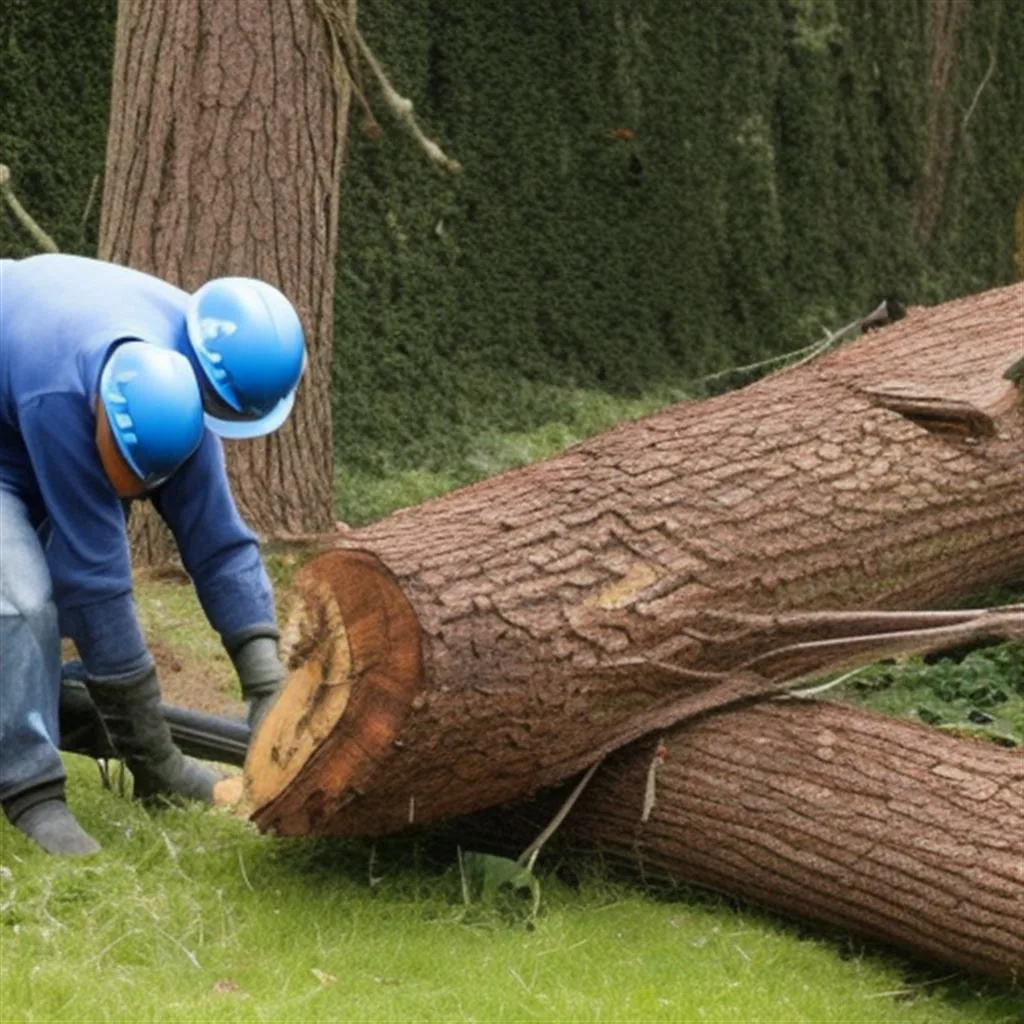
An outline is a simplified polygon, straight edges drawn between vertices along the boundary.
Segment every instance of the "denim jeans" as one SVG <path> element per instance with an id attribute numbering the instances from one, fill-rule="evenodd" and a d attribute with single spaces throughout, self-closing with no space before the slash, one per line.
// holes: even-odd
<path id="1" fill-rule="evenodd" d="M 52 585 L 43 547 L 27 507 L 19 497 L 0 486 L 0 800 L 6 800 L 40 784 L 63 779 L 65 774 L 58 750 L 61 655 L 57 610 L 52 598 Z"/>

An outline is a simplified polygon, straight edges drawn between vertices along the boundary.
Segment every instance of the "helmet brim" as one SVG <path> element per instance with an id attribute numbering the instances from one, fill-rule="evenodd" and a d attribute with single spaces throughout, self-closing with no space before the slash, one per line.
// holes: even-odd
<path id="1" fill-rule="evenodd" d="M 267 435 L 280 427 L 290 414 L 295 401 L 295 390 L 284 398 L 266 415 L 256 420 L 229 420 L 219 419 L 205 412 L 204 419 L 207 427 L 214 433 L 223 438 L 230 439 L 249 439 Z"/>

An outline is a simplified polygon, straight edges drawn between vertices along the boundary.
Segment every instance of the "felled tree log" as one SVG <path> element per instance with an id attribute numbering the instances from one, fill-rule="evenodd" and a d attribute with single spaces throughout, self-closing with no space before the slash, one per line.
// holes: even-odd
<path id="1" fill-rule="evenodd" d="M 600 855 L 607 863 L 648 882 L 686 881 L 727 893 L 786 915 L 881 942 L 928 959 L 1006 980 L 1024 977 L 1024 762 L 1019 751 L 955 737 L 921 725 L 834 704 L 787 699 L 715 714 L 637 743 L 606 760 L 563 823 L 557 842 Z M 548 822 L 566 795 L 559 790 L 513 808 L 486 811 L 452 825 L 463 848 L 486 848 L 516 855 Z"/>
<path id="2" fill-rule="evenodd" d="M 620 427 L 550 460 L 404 511 L 353 534 L 303 569 L 288 688 L 251 747 L 246 778 L 258 826 L 289 834 L 381 834 L 507 802 L 566 778 L 624 743 L 716 708 L 761 697 L 817 672 L 986 630 L 1005 635 L 1022 624 L 1019 610 L 998 621 L 965 613 L 904 614 L 1024 574 L 1024 421 L 1020 391 L 1002 375 L 1020 355 L 1023 285 L 912 314 L 828 356 L 717 399 L 680 406 Z"/>

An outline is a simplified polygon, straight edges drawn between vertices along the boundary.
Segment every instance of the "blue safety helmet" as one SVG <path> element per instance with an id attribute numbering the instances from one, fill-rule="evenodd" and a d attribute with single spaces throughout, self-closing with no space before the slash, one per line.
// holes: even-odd
<path id="1" fill-rule="evenodd" d="M 107 359 L 100 377 L 99 393 L 114 438 L 122 456 L 135 475 L 149 488 L 158 486 L 174 473 L 199 447 L 204 428 L 201 396 L 194 372 L 187 358 L 177 352 L 139 341 L 129 341 L 118 345 Z"/>
<path id="2" fill-rule="evenodd" d="M 186 313 L 188 339 L 198 374 L 207 426 L 225 438 L 250 438 L 264 435 L 278 428 L 290 413 L 306 360 L 303 330 L 295 308 L 281 292 L 261 280 L 229 276 L 210 281 L 190 297 Z"/>

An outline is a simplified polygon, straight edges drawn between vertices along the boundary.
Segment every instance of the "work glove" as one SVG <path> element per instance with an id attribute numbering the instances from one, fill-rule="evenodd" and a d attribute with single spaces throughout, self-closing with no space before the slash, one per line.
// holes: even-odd
<path id="1" fill-rule="evenodd" d="M 278 644 L 276 636 L 258 635 L 247 640 L 231 652 L 231 657 L 240 681 L 243 699 L 248 703 L 248 723 L 253 736 L 277 698 L 286 674 L 278 653 Z"/>
<path id="2" fill-rule="evenodd" d="M 134 778 L 134 797 L 141 800 L 165 797 L 175 797 L 212 802 L 214 785 L 224 777 L 212 769 L 184 755 L 174 742 L 160 707 L 160 690 L 155 668 L 150 668 L 127 680 L 85 680 L 88 692 L 100 714 L 116 753 L 125 763 Z"/>

